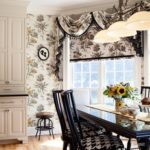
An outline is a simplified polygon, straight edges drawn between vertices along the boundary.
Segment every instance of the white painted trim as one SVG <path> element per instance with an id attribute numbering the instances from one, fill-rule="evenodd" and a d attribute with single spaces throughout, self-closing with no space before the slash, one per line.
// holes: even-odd
<path id="1" fill-rule="evenodd" d="M 135 75 L 135 86 L 137 87 L 141 87 L 141 75 L 142 71 L 141 68 L 141 64 L 142 58 L 140 57 L 135 57 L 134 60 L 135 71 L 133 72 L 135 72 L 134 77 Z"/>
<path id="2" fill-rule="evenodd" d="M 66 37 L 63 45 L 63 89 L 65 90 L 70 88 L 70 41 L 69 37 Z"/>
<path id="3" fill-rule="evenodd" d="M 149 86 L 150 84 L 150 75 L 149 77 L 150 73 L 150 58 L 149 60 L 150 56 L 150 44 L 149 43 L 150 39 L 149 35 L 150 37 L 150 31 L 145 31 L 144 34 L 144 85 L 147 86 L 145 85 Z"/>
<path id="4" fill-rule="evenodd" d="M 84 6 L 80 7 L 76 8 L 77 7 L 72 7 L 68 9 L 66 8 L 62 9 L 47 7 L 49 6 L 35 6 L 37 7 L 29 6 L 27 9 L 27 13 L 38 14 L 57 15 L 65 15 L 74 14 L 78 14 L 88 12 L 99 10 L 102 10 L 107 8 L 111 6 L 107 4 L 104 5 L 98 5 L 92 6 L 82 7 Z"/>
<path id="5" fill-rule="evenodd" d="M 67 5 L 64 7 L 52 7 L 48 5 L 46 7 L 43 3 L 43 5 L 36 6 L 32 4 L 32 5 L 30 4 L 27 10 L 28 13 L 37 14 L 58 15 L 63 15 L 78 14 L 88 12 L 101 10 L 105 10 L 107 8 L 113 7 L 113 5 L 118 5 L 118 0 L 114 0 L 114 2 L 113 3 L 108 1 L 109 0 L 101 2 L 97 1 L 99 2 L 93 1 L 93 2 L 77 5 L 67 6 Z M 130 5 L 140 1 L 141 0 L 133 0 L 128 2 L 129 4 Z"/>

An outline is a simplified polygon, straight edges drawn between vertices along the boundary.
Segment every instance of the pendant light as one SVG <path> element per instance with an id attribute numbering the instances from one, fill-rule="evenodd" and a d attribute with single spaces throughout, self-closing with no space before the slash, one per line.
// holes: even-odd
<path id="1" fill-rule="evenodd" d="M 126 27 L 131 30 L 134 30 L 132 29 L 140 31 L 145 30 L 149 30 L 150 28 L 150 12 L 146 11 L 141 11 L 139 12 L 138 12 L 132 15 L 127 21 Z"/>
<path id="2" fill-rule="evenodd" d="M 112 37 L 108 35 L 108 30 L 102 30 L 96 34 L 94 38 L 94 42 L 99 43 L 112 43 L 120 40 L 120 38 L 116 37 Z"/>
<path id="3" fill-rule="evenodd" d="M 108 29 L 108 35 L 112 36 L 113 37 L 122 37 L 135 36 L 137 32 L 136 31 L 136 30 L 131 29 L 133 30 L 127 28 L 126 26 L 126 22 L 124 21 L 119 21 L 111 25 Z"/>

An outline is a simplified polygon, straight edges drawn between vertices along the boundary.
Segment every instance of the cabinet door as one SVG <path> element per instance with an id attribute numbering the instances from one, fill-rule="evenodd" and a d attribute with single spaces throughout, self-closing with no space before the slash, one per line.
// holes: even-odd
<path id="1" fill-rule="evenodd" d="M 24 136 L 25 134 L 25 127 L 26 123 L 25 120 L 26 122 L 25 117 L 25 109 L 23 108 L 11 108 L 10 110 L 9 108 L 8 117 L 8 133 L 11 138 L 11 136 L 13 137 L 20 136 Z"/>
<path id="2" fill-rule="evenodd" d="M 25 22 L 24 18 L 17 18 L 13 17 L 15 18 L 9 18 L 8 21 L 8 80 L 10 84 L 24 84 L 24 73 L 25 68 L 24 66 L 25 60 L 24 56 L 25 57 L 24 53 L 25 45 L 24 38 L 25 34 L 24 27 Z"/>
<path id="3" fill-rule="evenodd" d="M 0 109 L 0 139 L 2 137 L 3 138 L 7 136 L 7 111 L 4 109 Z"/>
<path id="4" fill-rule="evenodd" d="M 6 45 L 7 39 L 7 18 L 3 17 L 0 17 L 0 84 L 4 84 L 5 82 L 6 80 L 7 82 L 7 72 L 6 74 L 7 68 L 7 43 Z"/>

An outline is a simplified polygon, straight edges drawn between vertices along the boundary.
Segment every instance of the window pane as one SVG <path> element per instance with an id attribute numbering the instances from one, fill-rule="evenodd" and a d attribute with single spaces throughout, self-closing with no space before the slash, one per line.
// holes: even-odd
<path id="1" fill-rule="evenodd" d="M 118 71 L 123 71 L 123 68 L 124 64 L 123 60 L 117 60 L 115 63 L 115 70 Z"/>
<path id="2" fill-rule="evenodd" d="M 114 64 L 112 60 L 106 60 L 105 62 L 105 66 L 107 71 L 111 71 L 114 70 Z"/>
<path id="3" fill-rule="evenodd" d="M 91 87 L 95 87 L 95 88 L 99 87 L 99 85 L 98 74 L 96 73 L 92 73 L 91 76 Z"/>
<path id="4" fill-rule="evenodd" d="M 89 63 L 83 63 L 83 72 L 89 72 Z"/>
<path id="5" fill-rule="evenodd" d="M 133 70 L 134 66 L 133 68 L 134 64 L 132 59 L 126 59 L 125 62 L 125 70 Z"/>
<path id="6" fill-rule="evenodd" d="M 128 81 L 132 81 L 133 79 L 133 72 L 126 72 L 125 76 L 125 80 Z"/>
<path id="7" fill-rule="evenodd" d="M 99 62 L 97 61 L 95 61 L 91 63 L 91 71 L 94 72 L 99 72 Z"/>
<path id="8" fill-rule="evenodd" d="M 74 66 L 74 72 L 81 72 L 81 64 L 79 63 L 75 63 Z"/>
<path id="9" fill-rule="evenodd" d="M 79 80 L 80 82 L 81 78 L 81 74 L 79 73 L 74 73 L 73 78 L 73 80 L 76 80 L 74 81 Z"/>
<path id="10" fill-rule="evenodd" d="M 88 73 L 83 73 L 83 77 L 82 75 L 83 81 L 83 87 L 87 88 L 90 87 L 90 74 Z"/>
<path id="11" fill-rule="evenodd" d="M 76 88 L 81 88 L 81 82 L 80 81 L 76 81 L 72 84 L 74 84 L 73 87 Z"/>
<path id="12" fill-rule="evenodd" d="M 98 103 L 98 90 L 92 90 L 91 93 L 91 102 L 92 104 L 97 103 Z"/>
<path id="13" fill-rule="evenodd" d="M 107 72 L 106 75 L 106 85 L 114 84 L 114 73 L 112 72 Z"/>
<path id="14" fill-rule="evenodd" d="M 116 81 L 117 83 L 122 82 L 124 81 L 123 76 L 123 72 L 116 72 Z"/>

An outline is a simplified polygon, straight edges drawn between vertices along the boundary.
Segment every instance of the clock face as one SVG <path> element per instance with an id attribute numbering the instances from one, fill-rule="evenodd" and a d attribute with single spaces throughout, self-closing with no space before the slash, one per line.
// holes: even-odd
<path id="1" fill-rule="evenodd" d="M 47 60 L 49 57 L 49 50 L 47 48 L 43 47 L 41 47 L 38 51 L 38 57 L 43 61 Z"/>

